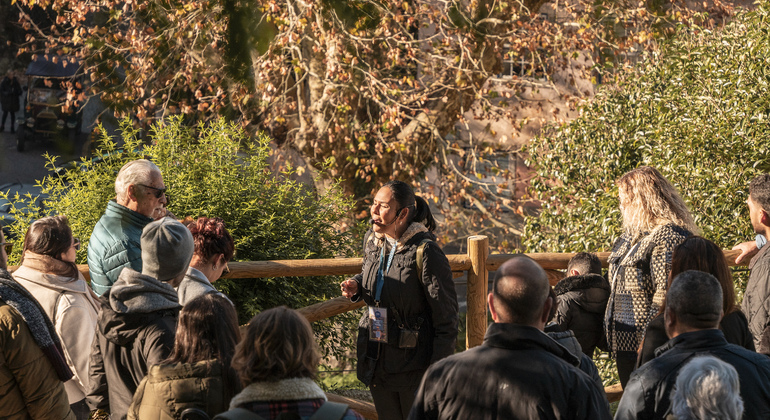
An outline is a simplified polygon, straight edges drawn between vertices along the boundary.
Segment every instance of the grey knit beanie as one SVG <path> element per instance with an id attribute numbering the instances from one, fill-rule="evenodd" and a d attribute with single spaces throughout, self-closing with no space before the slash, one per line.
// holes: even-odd
<path id="1" fill-rule="evenodd" d="M 169 281 L 179 276 L 187 270 L 194 251 L 194 242 L 191 232 L 182 224 L 169 216 L 145 225 L 141 238 L 142 266 L 142 274 L 150 276 L 160 281 Z"/>

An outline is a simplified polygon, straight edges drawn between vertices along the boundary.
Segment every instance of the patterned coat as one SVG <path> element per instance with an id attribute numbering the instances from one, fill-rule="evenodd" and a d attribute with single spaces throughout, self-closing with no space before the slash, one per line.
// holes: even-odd
<path id="1" fill-rule="evenodd" d="M 605 329 L 608 346 L 614 357 L 619 352 L 636 352 L 642 340 L 647 325 L 657 313 L 665 297 L 674 248 L 691 235 L 689 231 L 672 223 L 656 227 L 652 232 L 634 237 L 626 233 L 616 240 L 609 258 L 609 277 L 611 291 L 605 315 Z"/>

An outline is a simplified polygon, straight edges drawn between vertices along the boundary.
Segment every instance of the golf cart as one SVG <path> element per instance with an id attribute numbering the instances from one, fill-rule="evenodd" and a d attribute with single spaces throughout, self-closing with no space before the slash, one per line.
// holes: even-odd
<path id="1" fill-rule="evenodd" d="M 17 138 L 17 151 L 24 151 L 26 142 L 42 137 L 65 140 L 74 145 L 77 134 L 80 130 L 81 125 L 80 104 L 78 98 L 83 90 L 79 74 L 80 62 L 70 56 L 42 55 L 29 64 L 25 73 L 28 79 L 28 83 L 24 97 L 24 108 L 19 119 Z"/>

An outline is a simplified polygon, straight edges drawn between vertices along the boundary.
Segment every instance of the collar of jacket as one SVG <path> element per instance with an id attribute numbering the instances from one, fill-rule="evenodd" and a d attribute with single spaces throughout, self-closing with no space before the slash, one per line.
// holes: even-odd
<path id="1" fill-rule="evenodd" d="M 770 254 L 770 244 L 765 244 L 767 245 L 760 249 L 758 253 L 750 260 L 749 267 L 750 270 L 761 260 L 766 258 L 767 255 Z"/>
<path id="2" fill-rule="evenodd" d="M 207 286 L 213 286 L 206 276 L 201 271 L 190 266 L 186 273 L 186 277 L 197 283 L 203 284 Z"/>
<path id="3" fill-rule="evenodd" d="M 322 399 L 327 400 L 326 394 L 311 378 L 290 378 L 271 382 L 256 382 L 248 385 L 230 401 L 230 410 L 248 402 L 295 401 L 314 399 Z"/>
<path id="4" fill-rule="evenodd" d="M 405 232 L 401 236 L 398 240 L 397 252 L 402 250 L 405 245 L 416 235 L 422 233 L 429 233 L 428 229 L 422 223 L 412 222 Z M 382 247 L 385 241 L 385 234 L 373 232 L 373 234 L 368 236 L 370 241 L 374 241 L 378 248 Z"/>
<path id="5" fill-rule="evenodd" d="M 580 362 L 577 356 L 573 355 L 570 351 L 555 341 L 543 332 L 534 327 L 514 324 L 502 323 L 494 323 L 489 326 L 484 339 L 483 345 L 491 347 L 500 348 L 511 350 L 540 349 L 552 353 L 573 366 L 579 366 Z"/>
<path id="6" fill-rule="evenodd" d="M 589 274 L 567 277 L 559 281 L 555 287 L 554 285 L 554 291 L 557 296 L 568 292 L 572 290 L 599 288 L 610 291 L 610 287 L 608 282 L 602 275 L 590 273 Z"/>
<path id="7" fill-rule="evenodd" d="M 715 328 L 689 332 L 680 334 L 655 350 L 655 355 L 657 357 L 672 349 L 692 350 L 713 348 L 725 346 L 728 344 L 722 331 Z"/>
<path id="8" fill-rule="evenodd" d="M 154 219 L 132 210 L 125 206 L 118 204 L 115 199 L 108 201 L 107 207 L 105 211 L 105 215 L 129 221 L 132 225 L 142 226 L 146 225 L 154 221 Z"/>
<path id="9" fill-rule="evenodd" d="M 78 271 L 78 278 L 69 277 L 60 275 L 42 272 L 26 266 L 22 264 L 13 274 L 15 278 L 20 278 L 35 284 L 55 290 L 89 295 L 89 289 L 81 273 Z"/>

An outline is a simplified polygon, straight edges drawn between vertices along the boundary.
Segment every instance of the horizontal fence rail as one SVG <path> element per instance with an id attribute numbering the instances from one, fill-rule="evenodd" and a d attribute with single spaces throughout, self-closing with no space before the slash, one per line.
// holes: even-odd
<path id="1" fill-rule="evenodd" d="M 488 240 L 486 236 L 473 236 L 468 238 L 468 253 L 447 255 L 451 269 L 457 277 L 466 272 L 468 277 L 467 288 L 466 344 L 470 348 L 481 344 L 487 327 L 487 316 L 486 299 L 488 284 L 488 272 L 497 270 L 504 262 L 519 254 L 495 254 L 489 255 Z M 318 276 L 335 275 L 353 275 L 361 272 L 363 258 L 333 258 L 329 259 L 287 260 L 229 262 L 230 273 L 224 274 L 222 278 L 253 278 Z M 354 303 L 342 296 L 298 309 L 310 322 L 318 321 L 365 306 L 363 300 Z M 566 270 L 569 260 L 577 253 L 525 253 L 547 270 L 551 284 L 555 285 L 565 274 L 559 270 Z M 328 394 L 329 400 L 344 402 L 369 419 L 378 419 L 373 404 L 331 394 Z M 622 395 L 622 389 L 619 383 L 605 388 L 605 392 L 610 402 L 618 401 Z M 737 266 L 734 261 L 741 251 L 723 250 L 724 254 L 730 266 Z M 596 252 L 604 268 L 608 267 L 609 252 Z M 90 281 L 88 266 L 84 264 L 77 266 L 85 278 Z M 17 267 L 9 267 L 10 272 L 14 271 Z M 747 261 L 740 265 L 748 265 Z"/>

